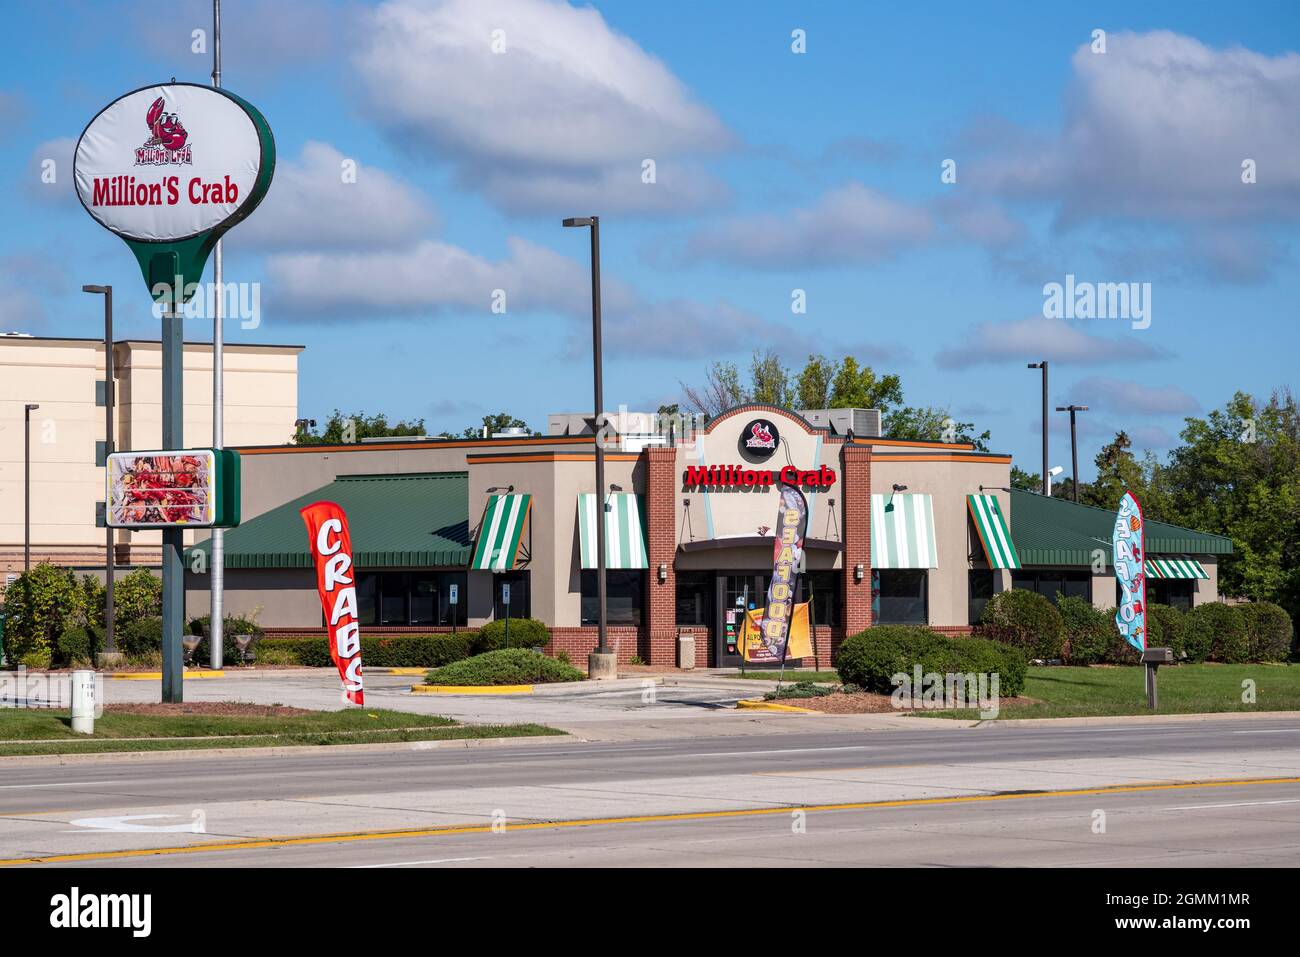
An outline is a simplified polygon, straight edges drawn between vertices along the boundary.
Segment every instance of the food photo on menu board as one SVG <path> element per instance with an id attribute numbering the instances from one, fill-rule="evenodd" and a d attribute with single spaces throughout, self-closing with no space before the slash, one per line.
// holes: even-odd
<path id="1" fill-rule="evenodd" d="M 215 521 L 214 486 L 215 458 L 211 452 L 177 454 L 155 453 L 112 456 L 109 475 L 111 512 L 110 521 L 113 526 L 155 526 L 179 524 L 207 525 Z"/>

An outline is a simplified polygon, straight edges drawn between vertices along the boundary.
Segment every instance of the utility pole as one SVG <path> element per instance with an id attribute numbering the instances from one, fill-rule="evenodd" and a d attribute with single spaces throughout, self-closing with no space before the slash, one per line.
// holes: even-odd
<path id="1" fill-rule="evenodd" d="M 213 447 L 220 451 L 224 442 L 224 325 L 223 239 L 218 239 L 214 251 L 214 280 L 215 284 L 213 330 Z M 211 543 L 209 641 L 211 669 L 222 670 L 224 657 L 224 528 L 213 528 Z M 221 19 L 220 0 L 213 0 L 214 49 L 213 88 L 221 88 Z"/>
<path id="2" fill-rule="evenodd" d="M 1064 407 L 1056 407 L 1056 411 L 1061 412 L 1069 411 L 1070 419 L 1072 462 L 1073 501 L 1078 502 L 1079 475 L 1077 453 L 1076 413 L 1090 410 L 1088 406 L 1070 404 Z"/>
<path id="3" fill-rule="evenodd" d="M 1042 373 L 1042 495 L 1051 497 L 1051 478 L 1049 473 L 1048 412 L 1048 360 L 1043 360 L 1038 363 L 1028 363 L 1028 369 L 1040 368 Z"/>
<path id="4" fill-rule="evenodd" d="M 105 312 L 104 322 L 105 362 L 105 470 L 109 469 L 109 458 L 115 450 L 114 410 L 115 406 L 115 378 L 113 332 L 113 286 L 83 285 L 82 292 L 104 295 Z M 105 562 L 106 603 L 105 608 L 105 643 L 100 664 L 119 662 L 115 641 L 115 613 L 114 590 L 115 579 L 114 530 L 109 520 L 107 510 L 111 504 L 106 498 L 105 506 L 106 555 Z"/>

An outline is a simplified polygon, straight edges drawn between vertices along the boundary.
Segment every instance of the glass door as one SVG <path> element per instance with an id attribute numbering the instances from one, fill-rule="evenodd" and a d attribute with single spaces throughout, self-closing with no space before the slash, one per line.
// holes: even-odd
<path id="1" fill-rule="evenodd" d="M 765 603 L 770 574 L 737 573 L 718 575 L 718 621 L 715 650 L 716 659 L 718 667 L 739 667 L 741 663 L 740 639 L 746 611 L 761 607 Z"/>

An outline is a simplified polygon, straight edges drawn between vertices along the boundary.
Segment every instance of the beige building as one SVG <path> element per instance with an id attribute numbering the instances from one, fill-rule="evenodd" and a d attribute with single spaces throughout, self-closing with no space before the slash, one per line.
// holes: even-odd
<path id="1" fill-rule="evenodd" d="M 90 569 L 104 567 L 105 531 L 96 525 L 96 505 L 104 499 L 103 445 L 106 431 L 103 392 L 105 353 L 103 340 L 0 334 L 0 589 L 8 576 L 22 570 L 24 538 L 24 408 L 28 403 L 40 406 L 31 413 L 31 559 Z M 229 344 L 225 347 L 225 436 L 228 445 L 285 443 L 292 438 L 297 410 L 297 364 L 301 346 Z M 117 450 L 159 449 L 161 436 L 161 354 L 159 342 L 124 340 L 114 343 L 115 382 L 114 439 Z M 188 447 L 210 446 L 212 431 L 212 347 L 188 342 L 184 348 L 185 439 Z M 159 562 L 160 532 L 116 532 L 116 551 L 119 564 L 155 565 Z"/>
<path id="2" fill-rule="evenodd" d="M 509 615 L 539 618 L 551 629 L 548 650 L 582 660 L 596 642 L 596 529 L 605 511 L 609 637 L 620 657 L 670 665 L 689 653 L 697 665 L 736 665 L 740 609 L 763 606 L 772 571 L 780 484 L 795 484 L 806 501 L 805 566 L 797 580 L 795 601 L 812 603 L 816 658 L 828 665 L 842 638 L 878 623 L 922 624 L 951 633 L 968 633 L 992 595 L 1010 588 L 1032 589 L 1054 602 L 1058 593 L 1083 597 L 1102 609 L 1117 604 L 1109 547 L 1113 513 L 1010 488 L 1011 458 L 962 444 L 895 440 L 878 435 L 879 416 L 868 410 L 790 410 L 752 404 L 718 414 L 702 429 L 651 430 L 647 417 L 624 413 L 620 426 L 604 437 L 607 488 L 595 488 L 595 438 L 580 415 L 551 415 L 548 436 L 503 434 L 473 440 L 389 439 L 342 445 L 243 447 L 243 524 L 226 538 L 226 608 L 279 635 L 325 633 L 301 508 L 320 499 L 338 503 L 348 516 L 357 577 L 358 614 L 364 632 L 390 634 L 473 627 L 505 615 L 504 585 L 510 588 Z M 1216 557 L 1232 550 L 1228 539 L 1149 522 L 1149 600 L 1186 606 L 1216 599 Z M 209 607 L 206 541 L 187 553 L 187 614 L 204 615 Z"/>

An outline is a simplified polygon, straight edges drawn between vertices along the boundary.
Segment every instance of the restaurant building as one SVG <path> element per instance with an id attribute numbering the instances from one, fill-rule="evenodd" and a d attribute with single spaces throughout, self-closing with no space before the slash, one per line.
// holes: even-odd
<path id="1" fill-rule="evenodd" d="M 595 442 L 588 415 L 552 414 L 546 436 L 505 433 L 473 440 L 394 439 L 325 446 L 242 447 L 244 524 L 226 535 L 226 606 L 230 614 L 254 615 L 269 634 L 324 634 L 301 507 L 317 500 L 337 501 L 349 515 L 363 629 L 371 633 L 425 632 L 477 626 L 506 614 L 502 585 L 510 585 L 510 616 L 539 618 L 552 630 L 547 652 L 582 661 L 596 644 L 596 521 L 606 521 L 609 635 L 620 659 L 661 665 L 726 666 L 740 664 L 736 641 L 741 609 L 762 605 L 771 572 L 779 482 L 796 483 L 809 501 L 806 548 L 797 601 L 812 601 L 816 659 L 828 666 L 842 638 L 878 623 L 924 623 L 944 633 L 968 633 L 994 592 L 1029 587 L 1055 600 L 1058 591 L 1109 608 L 1117 601 L 1109 548 L 1113 513 L 1010 488 L 1011 458 L 962 444 L 896 440 L 880 436 L 878 412 L 852 409 L 795 411 L 747 404 L 716 415 L 703 428 L 637 413 L 608 414 L 600 439 L 605 450 L 607 489 L 594 488 Z M 1152 522 L 1147 529 L 1149 599 L 1187 606 L 1217 599 L 1217 558 L 1231 551 L 1230 539 Z M 208 612 L 207 542 L 187 554 L 187 613 Z"/>

